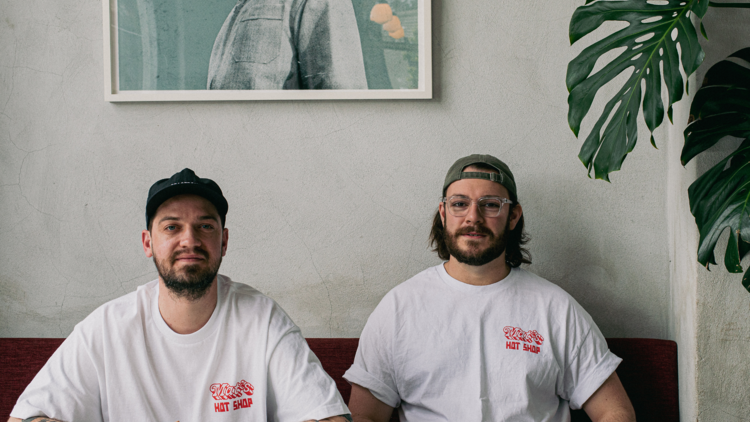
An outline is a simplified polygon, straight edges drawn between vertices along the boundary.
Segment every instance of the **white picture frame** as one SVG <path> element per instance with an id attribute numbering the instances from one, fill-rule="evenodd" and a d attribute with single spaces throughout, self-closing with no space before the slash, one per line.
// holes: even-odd
<path id="1" fill-rule="evenodd" d="M 377 83 L 387 77 L 403 84 L 410 83 L 408 87 L 372 88 L 371 73 L 367 67 L 368 89 L 210 89 L 197 87 L 203 64 L 187 64 L 188 59 L 178 60 L 182 69 L 165 71 L 153 48 L 146 46 L 155 44 L 157 35 L 148 35 L 159 32 L 153 17 L 168 14 L 165 10 L 150 10 L 156 7 L 153 0 L 103 0 L 104 42 L 104 99 L 110 102 L 231 101 L 278 100 L 346 100 L 369 99 L 432 99 L 431 30 L 431 0 L 390 0 L 397 5 L 408 3 L 412 8 L 416 2 L 416 9 L 402 12 L 403 27 L 411 31 L 409 36 L 391 41 L 386 30 L 382 32 L 383 42 L 367 51 L 378 51 L 382 44 L 385 60 L 394 57 L 386 75 L 379 73 Z M 171 34 L 180 23 L 188 20 L 183 17 L 189 12 L 181 9 L 188 0 L 173 0 L 157 4 L 169 4 L 173 15 L 180 17 L 176 22 L 169 20 Z M 118 18 L 118 7 L 126 6 L 126 2 L 139 11 L 126 10 L 122 15 L 138 22 L 139 33 L 124 28 Z M 399 62 L 399 54 L 411 54 L 409 58 L 414 64 L 415 39 L 417 67 L 408 67 L 408 77 L 397 78 L 405 65 Z M 129 56 L 119 50 L 121 46 L 127 47 L 126 40 L 136 39 L 136 45 L 130 50 L 138 50 L 137 42 L 143 44 L 137 54 Z M 159 85 L 159 72 L 164 73 L 162 81 L 170 76 L 177 82 L 165 87 Z M 200 56 L 205 57 L 206 45 L 214 41 L 205 36 Z M 214 23 L 203 26 L 208 34 L 219 30 Z M 190 86 L 184 74 L 192 71 L 195 75 Z M 372 23 L 359 24 L 360 32 L 365 25 L 373 34 Z M 193 4 L 189 11 L 202 17 Z M 213 0 L 226 6 L 226 2 L 235 0 Z M 178 53 L 192 59 L 191 52 Z M 210 10 L 216 15 L 222 13 L 226 7 L 218 11 Z M 129 79 L 122 77 L 121 73 L 134 76 Z M 398 16 L 400 10 L 393 8 L 393 14 Z M 197 44 L 180 41 L 174 44 Z M 360 0 L 330 0 L 335 1 L 364 1 Z M 359 20 L 366 19 L 361 16 L 364 12 L 360 11 Z M 188 29 L 177 29 L 187 34 Z"/>

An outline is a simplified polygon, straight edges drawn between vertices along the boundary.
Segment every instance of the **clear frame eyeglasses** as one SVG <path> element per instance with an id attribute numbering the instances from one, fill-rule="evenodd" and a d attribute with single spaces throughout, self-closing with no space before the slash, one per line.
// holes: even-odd
<path id="1" fill-rule="evenodd" d="M 477 203 L 478 209 L 480 213 L 483 217 L 498 217 L 502 211 L 504 204 L 514 204 L 510 199 L 493 196 L 482 197 L 476 200 L 464 196 L 454 195 L 454 196 L 441 198 L 441 202 L 444 202 L 450 214 L 456 217 L 463 217 L 467 215 L 470 207 L 473 203 Z"/>

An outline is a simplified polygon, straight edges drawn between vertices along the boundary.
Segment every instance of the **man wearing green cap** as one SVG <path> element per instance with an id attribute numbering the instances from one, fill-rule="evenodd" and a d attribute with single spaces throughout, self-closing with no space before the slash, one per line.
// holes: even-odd
<path id="1" fill-rule="evenodd" d="M 146 228 L 142 233 L 143 252 L 156 263 L 158 278 L 131 293 L 102 305 L 79 324 L 53 355 L 22 394 L 11 413 L 10 421 L 123 422 L 144 421 L 281 421 L 296 422 L 317 420 L 344 422 L 349 418 L 348 411 L 333 381 L 325 372 L 296 326 L 276 303 L 248 285 L 234 282 L 218 272 L 228 241 L 228 230 L 225 226 L 228 204 L 218 185 L 187 168 L 169 178 L 158 181 L 151 186 L 146 204 Z"/>
<path id="2" fill-rule="evenodd" d="M 570 421 L 569 409 L 583 408 L 593 421 L 636 421 L 633 408 L 615 372 L 621 359 L 609 352 L 605 339 L 590 317 L 574 299 L 557 286 L 519 267 L 531 263 L 531 256 L 523 246 L 528 241 L 514 177 L 506 164 L 491 155 L 472 155 L 458 160 L 448 171 L 430 237 L 434 249 L 445 262 L 422 272 L 391 290 L 372 313 L 362 333 L 354 363 L 344 376 L 353 386 L 349 406 L 355 421 L 386 422 L 397 407 L 401 421 Z"/>

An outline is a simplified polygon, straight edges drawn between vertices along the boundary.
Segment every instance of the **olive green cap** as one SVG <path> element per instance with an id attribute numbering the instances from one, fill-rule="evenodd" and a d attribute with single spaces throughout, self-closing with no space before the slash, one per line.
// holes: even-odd
<path id="1" fill-rule="evenodd" d="M 493 156 L 485 154 L 475 154 L 461 158 L 453 164 L 447 173 L 443 187 L 443 196 L 445 196 L 448 186 L 457 180 L 466 179 L 483 179 L 492 181 L 500 184 L 506 188 L 516 199 L 517 197 L 516 186 L 513 174 L 505 163 Z M 463 172 L 463 169 L 474 164 L 484 164 L 494 168 L 500 173 L 474 172 Z"/>

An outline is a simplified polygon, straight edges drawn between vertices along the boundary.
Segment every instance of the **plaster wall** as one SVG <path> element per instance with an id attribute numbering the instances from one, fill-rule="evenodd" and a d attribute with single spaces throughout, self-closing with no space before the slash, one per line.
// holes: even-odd
<path id="1" fill-rule="evenodd" d="M 750 295 L 741 285 L 742 274 L 730 274 L 725 269 L 723 259 L 728 237 L 727 230 L 718 242 L 716 254 L 719 265 L 711 266 L 710 273 L 703 268 L 698 269 L 696 305 L 697 325 L 696 329 L 697 363 L 696 369 L 698 421 L 723 422 L 747 421 L 750 414 L 750 404 L 747 399 L 750 395 L 750 362 L 747 358 L 747 352 L 750 345 L 750 321 L 747 317 L 750 306 Z M 709 38 L 702 42 L 707 57 L 697 78 L 701 82 L 706 71 L 715 63 L 724 59 L 732 53 L 747 46 L 750 33 L 747 23 L 750 18 L 750 9 L 710 9 L 704 22 Z M 724 158 L 738 147 L 740 140 L 724 139 L 697 160 L 696 167 L 699 175 Z M 750 263 L 746 258 L 742 264 L 746 271 Z"/>
<path id="2" fill-rule="evenodd" d="M 147 187 L 187 166 L 219 183 L 229 201 L 229 248 L 220 272 L 276 298 L 308 337 L 357 337 L 373 308 L 390 288 L 440 260 L 428 250 L 427 238 L 445 172 L 457 157 L 477 152 L 491 153 L 506 161 L 515 173 L 535 261 L 529 269 L 564 287 L 589 311 L 607 337 L 675 338 L 672 281 L 676 270 L 670 263 L 677 235 L 668 224 L 668 149 L 652 149 L 646 133 L 611 183 L 589 180 L 577 156 L 580 143 L 567 126 L 566 64 L 582 47 L 568 46 L 568 21 L 579 1 L 471 2 L 433 1 L 433 101 L 232 102 L 202 103 L 112 104 L 103 101 L 101 0 L 0 0 L 0 216 L 0 337 L 62 337 L 97 306 L 157 277 L 152 263 L 144 257 L 140 242 Z"/>
<path id="3" fill-rule="evenodd" d="M 696 165 L 694 161 L 683 167 L 680 162 L 680 154 L 684 143 L 683 126 L 666 126 L 669 138 L 666 148 L 668 158 L 667 199 L 668 240 L 670 251 L 670 263 L 671 309 L 670 338 L 678 343 L 678 377 L 681 421 L 694 421 L 698 410 L 696 401 L 697 391 L 696 367 L 697 363 L 697 344 L 696 335 L 697 317 L 696 313 L 698 274 L 702 269 L 695 259 L 699 235 L 695 221 L 690 211 L 688 195 L 688 187 L 696 179 Z M 674 106 L 674 122 L 688 122 L 689 106 L 692 96 Z M 695 77 L 690 77 L 689 82 L 690 86 L 697 87 Z M 691 88 L 691 94 L 696 90 Z"/>

